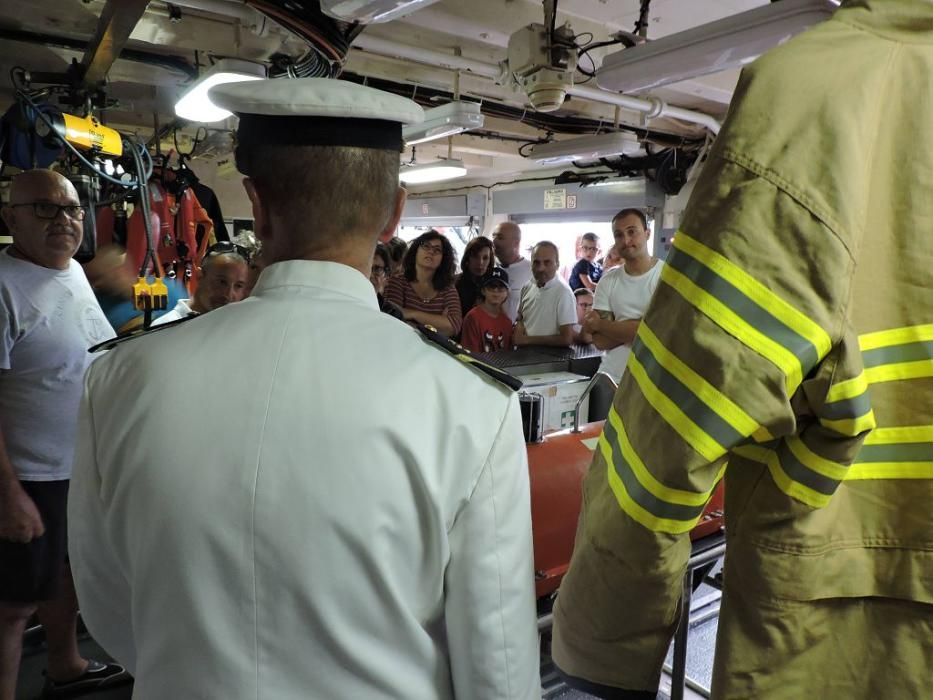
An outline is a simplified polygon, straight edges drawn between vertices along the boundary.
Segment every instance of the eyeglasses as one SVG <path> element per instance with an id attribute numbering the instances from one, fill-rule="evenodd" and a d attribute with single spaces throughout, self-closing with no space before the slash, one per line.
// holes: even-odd
<path id="1" fill-rule="evenodd" d="M 438 244 L 436 245 L 426 243 L 421 245 L 422 249 L 432 254 L 439 255 L 443 254 L 443 246 Z"/>
<path id="2" fill-rule="evenodd" d="M 598 250 L 598 246 L 587 245 L 583 245 L 581 250 L 588 251 L 594 251 Z"/>
<path id="3" fill-rule="evenodd" d="M 49 202 L 31 202 L 9 205 L 13 208 L 27 206 L 31 206 L 37 218 L 45 220 L 53 220 L 57 218 L 62 211 L 73 220 L 81 221 L 85 219 L 86 209 L 83 205 L 60 205 Z"/>
<path id="4" fill-rule="evenodd" d="M 229 241 L 221 241 L 209 247 L 205 253 L 203 260 L 216 255 L 231 254 L 235 254 L 240 256 L 249 264 L 251 256 L 249 249 Z"/>
<path id="5" fill-rule="evenodd" d="M 387 267 L 380 265 L 373 265 L 371 269 L 371 275 L 377 277 L 385 276 L 387 273 Z"/>

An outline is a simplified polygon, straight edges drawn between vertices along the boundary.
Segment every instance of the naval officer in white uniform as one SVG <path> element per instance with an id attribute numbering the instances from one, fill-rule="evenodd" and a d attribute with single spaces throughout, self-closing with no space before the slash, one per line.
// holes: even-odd
<path id="1" fill-rule="evenodd" d="M 513 391 L 427 341 L 414 329 L 380 312 L 368 277 L 376 239 L 394 233 L 406 194 L 397 186 L 402 125 L 420 121 L 423 110 L 407 99 L 338 80 L 286 79 L 234 84 L 211 90 L 212 99 L 239 115 L 237 159 L 268 265 L 248 300 L 121 344 L 95 363 L 87 378 L 69 511 L 70 549 L 82 611 L 93 636 L 137 677 L 134 698 L 429 700 L 452 698 L 502 700 L 540 698 L 528 475 L 517 399 Z"/>

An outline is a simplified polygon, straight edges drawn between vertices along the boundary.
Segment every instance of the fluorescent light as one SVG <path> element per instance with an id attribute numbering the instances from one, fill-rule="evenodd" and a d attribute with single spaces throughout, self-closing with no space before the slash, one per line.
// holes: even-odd
<path id="1" fill-rule="evenodd" d="M 481 128 L 484 124 L 484 117 L 481 113 L 480 105 L 476 103 L 454 101 L 441 106 L 425 110 L 423 122 L 403 128 L 403 137 L 407 145 L 413 145 L 458 134 L 471 129 Z"/>
<path id="2" fill-rule="evenodd" d="M 372 23 L 388 22 L 433 4 L 439 0 L 321 0 L 321 8 L 325 14 L 340 20 L 349 22 Z"/>
<path id="3" fill-rule="evenodd" d="M 529 158 L 543 165 L 556 165 L 570 163 L 574 161 L 592 161 L 600 158 L 640 152 L 641 145 L 635 136 L 626 132 L 614 132 L 604 134 L 592 135 L 540 144 L 536 144 L 530 149 Z"/>
<path id="4" fill-rule="evenodd" d="M 221 59 L 189 86 L 187 90 L 175 106 L 176 115 L 187 120 L 197 122 L 212 122 L 224 119 L 232 115 L 232 113 L 215 105 L 211 100 L 208 94 L 209 89 L 215 85 L 261 79 L 265 77 L 265 68 L 262 64 L 236 59 Z"/>
<path id="5" fill-rule="evenodd" d="M 807 28 L 828 18 L 838 5 L 830 0 L 782 0 L 761 7 L 621 51 L 606 57 L 597 72 L 597 82 L 601 88 L 622 92 L 637 92 L 741 66 Z"/>
<path id="6" fill-rule="evenodd" d="M 467 170 L 461 160 L 445 159 L 430 163 L 403 167 L 400 172 L 399 179 L 403 182 L 411 184 L 427 183 L 457 178 L 466 175 Z"/>

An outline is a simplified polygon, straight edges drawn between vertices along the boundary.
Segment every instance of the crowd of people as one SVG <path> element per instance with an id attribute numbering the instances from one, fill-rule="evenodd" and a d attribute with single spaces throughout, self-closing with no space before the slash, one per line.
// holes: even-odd
<path id="1" fill-rule="evenodd" d="M 493 228 L 492 237 L 478 236 L 468 241 L 456 271 L 453 249 L 448 239 L 436 230 L 425 231 L 409 244 L 398 238 L 377 245 L 372 280 L 379 296 L 380 306 L 407 321 L 426 325 L 452 337 L 471 352 L 491 352 L 533 345 L 569 346 L 594 344 L 614 357 L 600 368 L 618 381 L 625 366 L 625 355 L 655 287 L 661 269 L 648 247 L 649 228 L 645 213 L 636 209 L 624 209 L 612 220 L 614 240 L 602 258 L 599 237 L 591 232 L 579 235 L 577 244 L 580 257 L 563 278 L 557 245 L 543 240 L 531 248 L 527 259 L 521 253 L 521 227 L 513 222 L 503 222 Z M 393 275 L 392 251 L 402 256 L 403 263 Z M 600 302 L 594 313 L 594 295 Z M 625 327 L 631 331 L 624 334 L 616 330 Z M 604 273 L 607 281 L 598 292 Z"/>

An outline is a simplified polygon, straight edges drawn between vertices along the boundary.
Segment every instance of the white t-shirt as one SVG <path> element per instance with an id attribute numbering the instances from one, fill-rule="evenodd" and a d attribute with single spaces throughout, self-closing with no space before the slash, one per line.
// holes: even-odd
<path id="1" fill-rule="evenodd" d="M 596 288 L 593 308 L 598 311 L 610 311 L 614 320 L 630 320 L 641 319 L 644 315 L 660 279 L 663 264 L 659 259 L 652 268 L 642 275 L 634 276 L 627 273 L 623 266 L 613 268 L 603 274 Z M 630 345 L 620 345 L 606 352 L 600 368 L 612 376 L 616 382 L 620 380 L 625 369 L 630 352 Z"/>
<path id="2" fill-rule="evenodd" d="M 49 269 L 11 256 L 6 249 L 0 252 L 0 421 L 7 452 L 17 477 L 24 481 L 53 481 L 70 479 L 75 442 L 78 406 L 83 390 L 84 375 L 94 356 L 88 353 L 89 347 L 114 337 L 114 332 L 101 309 L 80 265 L 72 259 L 66 270 Z"/>
<path id="3" fill-rule="evenodd" d="M 194 313 L 190 307 L 191 299 L 179 299 L 173 309 L 168 311 L 158 318 L 152 321 L 151 326 L 152 327 L 183 319 Z"/>
<path id="4" fill-rule="evenodd" d="M 517 261 L 507 266 L 500 264 L 507 270 L 509 277 L 509 296 L 504 306 L 505 313 L 514 321 L 516 320 L 522 292 L 523 288 L 532 279 L 532 272 L 530 259 L 522 258 Z"/>
<path id="5" fill-rule="evenodd" d="M 555 335 L 560 332 L 560 326 L 577 324 L 577 319 L 575 299 L 572 291 L 560 278 L 556 276 L 540 288 L 534 280 L 526 284 L 521 293 L 520 314 L 528 336 L 546 336 Z"/>

